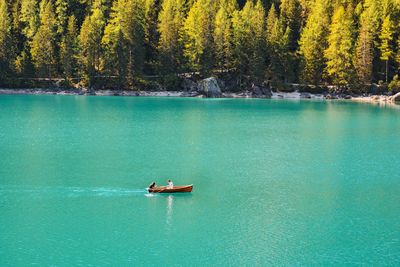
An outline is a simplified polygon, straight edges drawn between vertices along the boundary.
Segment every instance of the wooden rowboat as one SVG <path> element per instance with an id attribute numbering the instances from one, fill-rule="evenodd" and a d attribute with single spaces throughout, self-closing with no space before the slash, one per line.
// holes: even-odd
<path id="1" fill-rule="evenodd" d="M 159 186 L 152 188 L 148 188 L 148 192 L 151 193 L 175 193 L 190 192 L 192 191 L 193 185 L 186 185 L 182 186 L 175 186 L 172 188 L 167 188 L 167 186 Z"/>

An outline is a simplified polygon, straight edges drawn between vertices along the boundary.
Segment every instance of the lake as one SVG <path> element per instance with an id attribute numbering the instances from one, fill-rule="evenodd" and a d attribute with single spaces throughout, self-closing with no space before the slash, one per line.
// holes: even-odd
<path id="1" fill-rule="evenodd" d="M 339 101 L 298 101 L 243 99 L 219 99 L 11 95 L 1 95 L 0 103 L 0 266 L 134 266 L 220 266 L 357 265 L 400 265 L 400 172 L 400 109 Z M 169 177 L 177 184 L 195 184 L 192 194 L 159 195 L 146 193 L 145 189 L 151 181 L 164 185 Z"/>

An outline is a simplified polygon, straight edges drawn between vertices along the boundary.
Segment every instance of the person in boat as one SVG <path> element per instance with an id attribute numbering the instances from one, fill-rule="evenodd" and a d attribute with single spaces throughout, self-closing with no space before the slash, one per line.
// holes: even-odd
<path id="1" fill-rule="evenodd" d="M 154 182 L 153 182 L 149 185 L 149 189 L 152 189 L 156 187 L 156 183 Z"/>
<path id="2" fill-rule="evenodd" d="M 173 187 L 173 183 L 170 179 L 168 180 L 167 181 L 167 187 L 168 189 L 172 189 Z"/>

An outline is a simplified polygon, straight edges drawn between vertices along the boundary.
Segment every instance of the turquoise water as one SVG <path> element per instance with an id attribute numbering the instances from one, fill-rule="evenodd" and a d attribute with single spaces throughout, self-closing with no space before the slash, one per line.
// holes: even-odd
<path id="1" fill-rule="evenodd" d="M 158 266 L 347 265 L 400 265 L 400 137 L 400 110 L 345 102 L 329 102 L 219 99 L 215 100 L 166 98 L 55 96 L 4 96 L 0 97 L 0 266 L 130 266 L 135 265 Z M 169 177 L 177 184 L 194 184 L 194 193 L 179 195 L 152 195 L 143 190 L 153 179 L 163 185 Z"/>

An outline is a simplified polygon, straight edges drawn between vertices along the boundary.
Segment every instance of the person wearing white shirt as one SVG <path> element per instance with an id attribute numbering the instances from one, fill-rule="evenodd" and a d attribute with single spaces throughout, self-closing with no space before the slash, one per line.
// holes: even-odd
<path id="1" fill-rule="evenodd" d="M 167 187 L 168 189 L 172 189 L 173 187 L 173 182 L 171 180 L 167 180 L 167 184 L 168 182 Z"/>

